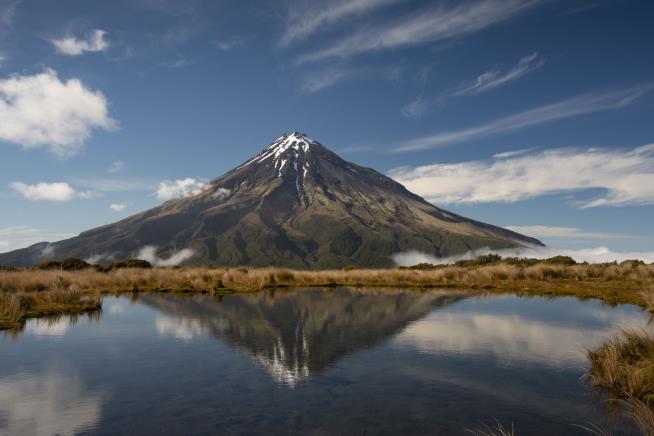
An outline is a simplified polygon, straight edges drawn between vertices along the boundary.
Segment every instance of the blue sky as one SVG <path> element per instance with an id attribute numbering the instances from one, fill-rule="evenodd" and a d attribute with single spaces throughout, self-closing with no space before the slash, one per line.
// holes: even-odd
<path id="1" fill-rule="evenodd" d="M 646 252 L 654 245 L 654 61 L 654 4 L 646 1 L 480 0 L 448 1 L 376 0 L 328 1 L 218 1 L 129 0 L 124 1 L 0 1 L 0 253 L 44 240 L 57 240 L 152 207 L 173 196 L 182 195 L 248 159 L 282 133 L 299 129 L 351 161 L 383 171 L 439 206 L 478 220 L 512 228 L 539 238 L 549 245 L 571 249 L 605 246 L 615 251 Z"/>

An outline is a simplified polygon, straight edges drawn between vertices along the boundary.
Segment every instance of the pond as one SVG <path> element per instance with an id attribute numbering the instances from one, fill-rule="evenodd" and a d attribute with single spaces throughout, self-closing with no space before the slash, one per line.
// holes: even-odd
<path id="1" fill-rule="evenodd" d="M 587 367 L 585 352 L 622 328 L 645 328 L 650 317 L 637 307 L 625 305 L 612 308 L 595 301 L 484 295 L 465 291 L 358 290 L 342 288 L 332 290 L 304 289 L 213 297 L 145 294 L 105 298 L 102 313 L 87 317 L 29 321 L 21 334 L 5 334 L 0 340 L 0 434 L 327 434 L 462 434 L 499 422 L 521 434 L 589 434 L 578 425 L 610 425 L 617 434 L 629 434 L 634 430 L 608 413 L 604 399 L 580 378 Z"/>

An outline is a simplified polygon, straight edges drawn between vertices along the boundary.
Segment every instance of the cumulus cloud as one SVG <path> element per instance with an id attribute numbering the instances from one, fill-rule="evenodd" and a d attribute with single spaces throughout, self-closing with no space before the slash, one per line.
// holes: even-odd
<path id="1" fill-rule="evenodd" d="M 654 263 L 654 252 L 617 252 L 603 246 L 585 249 L 573 249 L 533 246 L 535 247 L 524 247 L 511 249 L 495 250 L 487 248 L 470 251 L 457 256 L 443 257 L 437 257 L 424 252 L 412 251 L 397 253 L 391 256 L 397 266 L 410 266 L 422 263 L 428 263 L 438 265 L 451 264 L 459 260 L 475 259 L 479 256 L 494 253 L 506 257 L 522 257 L 544 259 L 560 255 L 569 256 L 578 262 L 600 263 L 638 259 L 648 263 Z"/>
<path id="2" fill-rule="evenodd" d="M 138 253 L 136 257 L 139 259 L 145 260 L 151 263 L 152 265 L 161 267 L 172 266 L 176 266 L 191 258 L 197 253 L 192 249 L 186 248 L 174 253 L 165 259 L 157 256 L 157 247 L 149 245 L 142 248 Z"/>
<path id="3" fill-rule="evenodd" d="M 628 106 L 651 91 L 653 85 L 649 84 L 610 92 L 586 94 L 505 117 L 481 125 L 459 130 L 438 133 L 409 140 L 402 143 L 395 151 L 402 152 L 444 147 L 453 144 L 481 138 L 501 133 L 520 130 L 533 126 L 550 122 L 608 110 L 623 108 Z"/>
<path id="4" fill-rule="evenodd" d="M 39 74 L 22 76 L 15 75 L 0 81 L 0 140 L 18 144 L 27 149 L 44 147 L 59 157 L 69 157 L 78 152 L 89 137 L 93 129 L 112 130 L 115 126 L 115 121 L 108 115 L 108 105 L 103 93 L 86 88 L 80 80 L 76 79 L 61 81 L 54 70 L 48 69 Z"/>
<path id="5" fill-rule="evenodd" d="M 495 24 L 505 21 L 538 5 L 541 0 L 478 0 L 467 2 L 455 2 L 450 6 L 441 6 L 420 10 L 405 18 L 391 21 L 380 25 L 365 27 L 326 48 L 301 56 L 297 62 L 315 61 L 333 58 L 345 58 L 362 53 L 417 45 L 442 41 L 477 32 Z"/>
<path id="6" fill-rule="evenodd" d="M 62 182 L 48 183 L 42 182 L 31 186 L 21 182 L 12 182 L 9 186 L 26 199 L 33 201 L 56 201 L 61 202 L 73 200 L 76 196 L 76 192 L 68 183 Z"/>
<path id="7" fill-rule="evenodd" d="M 96 197 L 98 194 L 92 191 L 78 191 L 65 182 L 55 182 L 51 183 L 41 182 L 33 185 L 29 185 L 22 182 L 11 182 L 10 187 L 24 198 L 31 201 L 48 201 L 63 202 L 70 201 L 76 198 L 89 199 Z"/>
<path id="8" fill-rule="evenodd" d="M 336 0 L 338 1 L 312 3 L 309 7 L 303 8 L 296 4 L 290 9 L 285 32 L 280 41 L 280 46 L 286 46 L 297 40 L 306 38 L 322 28 L 338 23 L 347 18 L 353 16 L 361 16 L 382 7 L 400 1 L 398 0 Z"/>
<path id="9" fill-rule="evenodd" d="M 127 206 L 126 204 L 122 203 L 113 203 L 109 206 L 111 210 L 118 212 L 123 211 Z"/>
<path id="10" fill-rule="evenodd" d="M 512 202 L 562 192 L 575 193 L 581 190 L 603 189 L 605 193 L 594 199 L 577 202 L 580 207 L 585 208 L 604 206 L 616 206 L 654 204 L 654 143 L 631 150 L 613 149 L 555 149 L 504 159 L 494 159 L 490 161 L 474 161 L 398 168 L 390 171 L 389 175 L 408 189 L 435 203 L 449 204 L 456 203 Z"/>
<path id="11" fill-rule="evenodd" d="M 106 31 L 99 29 L 95 29 L 89 34 L 82 38 L 72 37 L 65 37 L 58 39 L 51 39 L 50 41 L 55 47 L 60 54 L 71 56 L 78 56 L 86 52 L 99 52 L 104 51 L 109 47 L 109 43 L 105 40 Z"/>
<path id="12" fill-rule="evenodd" d="M 186 178 L 173 181 L 165 180 L 159 183 L 156 193 L 157 198 L 161 200 L 169 200 L 175 198 L 188 197 L 200 194 L 210 185 L 203 181 L 192 178 Z"/>

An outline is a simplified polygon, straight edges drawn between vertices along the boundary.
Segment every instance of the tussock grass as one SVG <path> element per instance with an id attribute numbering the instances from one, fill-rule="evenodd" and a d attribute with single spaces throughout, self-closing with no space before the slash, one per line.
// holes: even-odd
<path id="1" fill-rule="evenodd" d="M 589 351 L 587 355 L 591 366 L 586 376 L 594 386 L 606 389 L 616 397 L 635 399 L 641 401 L 650 406 L 654 406 L 654 338 L 650 333 L 637 331 L 623 331 L 621 335 L 608 340 L 594 350 Z"/>
<path id="2" fill-rule="evenodd" d="M 0 329 L 21 329 L 27 319 L 32 318 L 55 316 L 64 313 L 72 314 L 100 310 L 102 303 L 100 295 L 96 293 L 83 293 L 74 289 L 54 288 L 49 290 L 35 291 L 22 291 L 14 292 L 0 291 Z"/>
<path id="3" fill-rule="evenodd" d="M 119 268 L 102 271 L 91 268 L 75 271 L 29 269 L 19 270 L 0 270 L 0 312 L 5 325 L 15 318 L 23 319 L 39 312 L 22 302 L 18 309 L 10 294 L 34 294 L 39 297 L 21 295 L 21 301 L 40 301 L 46 299 L 47 293 L 73 289 L 80 294 L 70 299 L 72 312 L 89 303 L 84 297 L 90 293 L 116 293 L 141 291 L 225 294 L 236 292 L 247 292 L 276 287 L 391 287 L 402 288 L 453 287 L 483 289 L 493 292 L 514 292 L 522 295 L 575 296 L 582 298 L 598 298 L 609 304 L 630 303 L 653 307 L 654 297 L 646 301 L 649 296 L 642 291 L 654 288 L 654 266 L 641 263 L 603 264 L 536 263 L 520 261 L 498 262 L 493 259 L 492 263 L 468 266 L 455 265 L 431 267 L 422 269 L 359 269 L 312 271 L 300 271 L 283 268 L 220 268 L 202 267 L 142 269 L 134 268 Z M 47 302 L 54 308 L 55 303 Z"/>

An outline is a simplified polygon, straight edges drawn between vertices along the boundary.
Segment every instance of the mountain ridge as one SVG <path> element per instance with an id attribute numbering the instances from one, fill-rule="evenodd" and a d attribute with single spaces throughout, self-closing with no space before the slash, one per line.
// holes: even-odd
<path id="1" fill-rule="evenodd" d="M 194 256 L 186 262 L 230 266 L 281 266 L 304 269 L 338 268 L 350 265 L 365 267 L 392 267 L 391 254 L 415 249 L 436 256 L 448 256 L 480 248 L 500 249 L 542 244 L 538 240 L 504 229 L 469 219 L 436 207 L 388 177 L 374 170 L 344 160 L 320 143 L 299 132 L 281 135 L 259 153 L 237 167 L 212 180 L 197 194 L 169 200 L 158 206 L 116 222 L 82 232 L 76 237 L 53 243 L 40 243 L 24 249 L 0 254 L 0 264 L 14 266 L 32 265 L 46 258 L 74 257 L 107 260 L 134 257 L 145 247 L 155 247 L 158 256 L 170 256 L 181 250 L 193 250 Z"/>

